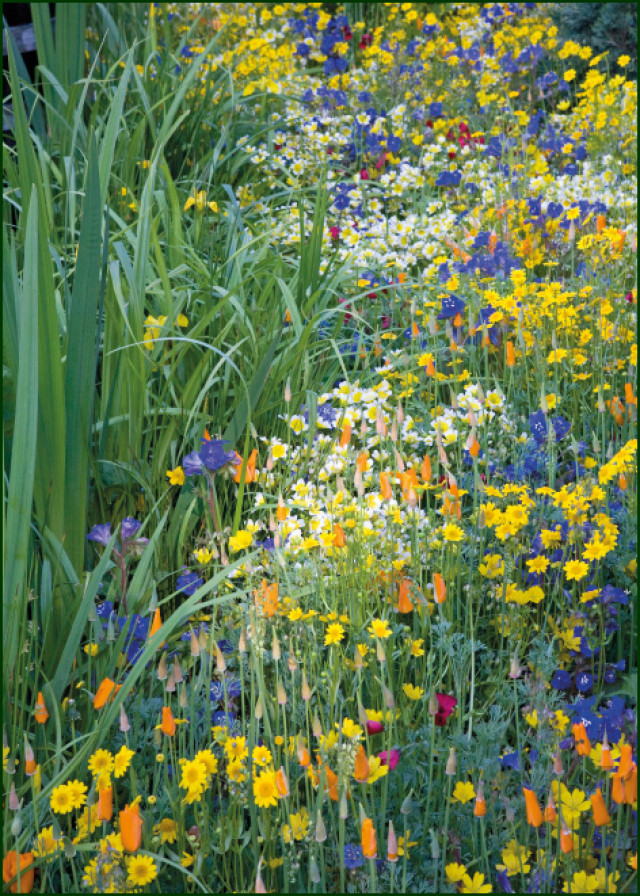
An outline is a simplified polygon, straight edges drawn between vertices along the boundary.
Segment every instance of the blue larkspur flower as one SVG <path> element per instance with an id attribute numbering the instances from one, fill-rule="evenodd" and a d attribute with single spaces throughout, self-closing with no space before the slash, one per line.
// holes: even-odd
<path id="1" fill-rule="evenodd" d="M 177 578 L 177 590 L 182 592 L 189 596 L 192 596 L 198 588 L 203 584 L 203 580 L 197 576 L 197 574 L 193 572 L 186 572 Z"/>
<path id="2" fill-rule="evenodd" d="M 361 846 L 357 844 L 346 844 L 344 848 L 344 861 L 345 867 L 349 870 L 355 870 L 364 864 L 364 854 Z"/>
<path id="3" fill-rule="evenodd" d="M 86 537 L 88 540 L 96 542 L 105 546 L 107 546 L 111 537 L 111 523 L 96 524 Z"/>

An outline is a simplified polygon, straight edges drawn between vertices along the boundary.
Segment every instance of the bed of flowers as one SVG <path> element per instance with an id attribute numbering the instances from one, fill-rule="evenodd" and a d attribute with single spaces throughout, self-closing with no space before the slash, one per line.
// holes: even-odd
<path id="1" fill-rule="evenodd" d="M 140 39 L 128 55 L 116 38 L 121 22 L 102 14 L 89 22 L 86 45 L 96 112 L 72 136 L 86 141 L 86 200 L 97 207 L 95 255 L 79 224 L 49 235 L 32 208 L 76 221 L 72 149 L 43 155 L 33 108 L 8 155 L 5 190 L 5 253 L 21 246 L 5 282 L 6 379 L 17 384 L 4 444 L 12 447 L 6 523 L 25 530 L 22 543 L 9 534 L 3 713 L 4 883 L 9 892 L 633 892 L 637 887 L 637 280 L 636 83 L 625 78 L 625 65 L 558 37 L 545 4 L 153 4 L 140 13 Z M 63 453 L 86 507 L 74 556 L 71 527 L 55 517 L 55 438 L 40 444 L 58 372 L 42 381 L 44 348 L 29 373 L 27 339 L 60 324 L 60 370 L 96 362 L 87 455 L 74 453 L 69 412 Z M 68 273 L 78 281 L 92 256 L 105 288 L 77 336 L 99 327 L 86 355 L 76 352 Z M 29 260 L 51 288 L 51 315 L 37 308 L 38 331 L 28 330 Z M 116 111 L 95 131 L 114 157 L 97 156 L 88 135 L 111 83 Z M 27 144 L 50 181 L 26 203 Z M 38 466 L 31 523 L 11 507 Z M 579 80 L 571 60 L 589 64 Z"/>

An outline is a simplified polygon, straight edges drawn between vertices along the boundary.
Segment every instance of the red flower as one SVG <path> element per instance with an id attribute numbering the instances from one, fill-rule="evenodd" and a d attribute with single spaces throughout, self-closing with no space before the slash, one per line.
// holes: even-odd
<path id="1" fill-rule="evenodd" d="M 367 720 L 366 727 L 367 732 L 370 736 L 379 733 L 380 733 L 384 730 L 384 726 L 381 722 L 373 720 Z"/>
<path id="2" fill-rule="evenodd" d="M 360 172 L 360 180 L 368 180 L 370 179 L 368 170 L 364 167 Z"/>
<path id="3" fill-rule="evenodd" d="M 457 705 L 457 699 L 454 697 L 446 694 L 436 693 L 439 709 L 434 718 L 436 726 L 443 727 Z"/>
<path id="4" fill-rule="evenodd" d="M 329 228 L 331 239 L 336 240 L 339 238 L 340 234 L 340 228 L 336 226 L 332 226 L 334 227 Z"/>
<path id="5" fill-rule="evenodd" d="M 389 770 L 393 770 L 397 765 L 399 761 L 400 757 L 400 750 L 393 749 L 389 751 L 383 751 L 377 754 L 380 759 L 381 759 L 382 763 L 389 766 Z"/>

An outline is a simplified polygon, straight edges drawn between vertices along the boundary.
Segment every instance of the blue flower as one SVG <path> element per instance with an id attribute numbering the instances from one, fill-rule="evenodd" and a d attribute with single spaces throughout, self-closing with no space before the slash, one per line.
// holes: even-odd
<path id="1" fill-rule="evenodd" d="M 356 844 L 346 844 L 344 848 L 344 861 L 345 867 L 349 870 L 354 870 L 360 867 L 364 864 L 364 854 L 361 846 Z"/>
<path id="2" fill-rule="evenodd" d="M 121 536 L 123 541 L 131 539 L 139 530 L 141 527 L 141 523 L 134 518 L 128 516 L 123 519 L 121 526 Z"/>
<path id="3" fill-rule="evenodd" d="M 557 670 L 552 678 L 550 683 L 552 687 L 558 690 L 564 690 L 570 688 L 571 684 L 571 677 L 569 673 L 563 670 Z"/>
<path id="4" fill-rule="evenodd" d="M 111 535 L 111 523 L 106 523 L 104 524 L 99 524 L 95 525 L 87 536 L 87 540 L 93 541 L 103 545 L 106 547 L 110 541 Z"/>
<path id="5" fill-rule="evenodd" d="M 222 446 L 229 443 L 222 440 L 210 439 L 203 438 L 201 450 L 199 454 L 200 460 L 209 471 L 214 472 L 220 469 L 230 463 L 237 463 L 236 452 L 226 452 Z"/>
<path id="6" fill-rule="evenodd" d="M 592 689 L 593 685 L 593 676 L 585 672 L 580 672 L 576 677 L 576 686 L 578 690 L 582 693 L 586 692 Z"/>
<path id="7" fill-rule="evenodd" d="M 200 475 L 203 471 L 204 467 L 199 454 L 194 451 L 183 458 L 182 465 L 184 472 L 186 476 Z"/>
<path id="8" fill-rule="evenodd" d="M 186 572 L 177 578 L 177 590 L 182 592 L 189 596 L 192 596 L 198 588 L 203 584 L 203 580 L 196 575 L 198 574 L 191 572 Z"/>

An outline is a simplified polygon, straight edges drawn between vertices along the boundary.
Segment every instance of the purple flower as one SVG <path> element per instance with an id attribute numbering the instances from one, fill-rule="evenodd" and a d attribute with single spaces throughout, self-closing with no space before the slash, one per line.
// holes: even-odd
<path id="1" fill-rule="evenodd" d="M 568 689 L 571 685 L 571 677 L 569 673 L 564 670 L 557 670 L 552 678 L 550 683 L 552 687 L 558 690 L 563 690 Z"/>
<path id="2" fill-rule="evenodd" d="M 214 472 L 230 463 L 238 463 L 235 451 L 226 452 L 222 446 L 230 443 L 221 440 L 208 439 L 202 438 L 202 448 L 199 455 L 201 461 L 208 470 Z"/>
<path id="3" fill-rule="evenodd" d="M 121 536 L 124 542 L 130 539 L 141 529 L 141 523 L 134 518 L 128 516 L 123 519 L 121 526 Z"/>
<path id="4" fill-rule="evenodd" d="M 87 536 L 87 540 L 93 541 L 103 545 L 106 547 L 110 541 L 111 535 L 111 523 L 106 523 L 104 524 L 99 524 L 95 525 Z"/>
<path id="5" fill-rule="evenodd" d="M 355 870 L 364 864 L 364 854 L 361 846 L 357 844 L 346 844 L 344 848 L 344 861 L 345 867 L 349 870 Z"/>
<path id="6" fill-rule="evenodd" d="M 192 452 L 183 458 L 182 465 L 184 472 L 186 476 L 200 475 L 204 469 L 202 461 L 198 452 Z"/>
<path id="7" fill-rule="evenodd" d="M 189 596 L 193 595 L 199 586 L 203 585 L 203 580 L 196 575 L 198 574 L 191 572 L 186 572 L 177 578 L 177 590 L 182 592 Z"/>

